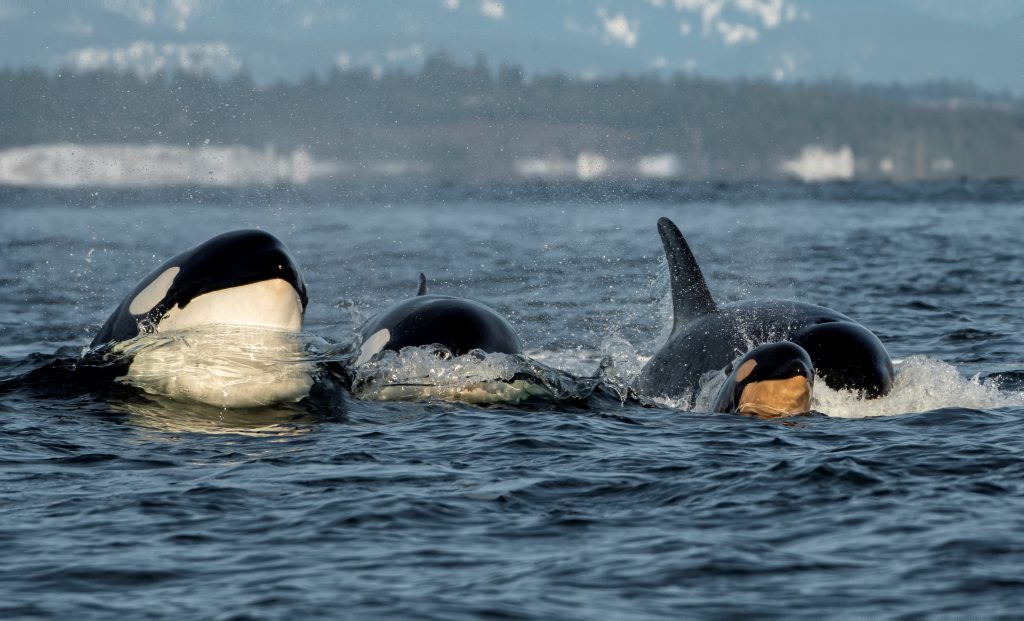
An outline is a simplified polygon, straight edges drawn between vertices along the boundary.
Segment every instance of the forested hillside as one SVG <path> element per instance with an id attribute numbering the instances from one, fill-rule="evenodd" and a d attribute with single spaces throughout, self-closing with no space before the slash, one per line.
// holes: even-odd
<path id="1" fill-rule="evenodd" d="M 897 180 L 967 177 L 977 178 L 1024 177 L 1024 105 L 1018 99 L 981 93 L 967 85 L 853 86 L 844 82 L 784 85 L 766 81 L 722 82 L 679 73 L 669 80 L 642 75 L 590 81 L 563 75 L 526 76 L 515 66 L 490 67 L 482 58 L 474 66 L 459 65 L 441 53 L 428 58 L 420 72 L 372 72 L 367 69 L 336 70 L 322 79 L 311 75 L 260 89 L 243 73 L 229 81 L 180 73 L 142 79 L 131 73 L 0 71 L 0 149 L 37 144 L 70 143 L 164 143 L 182 145 L 240 145 L 281 150 L 305 149 L 315 159 L 346 163 L 353 171 L 368 162 L 394 162 L 444 181 L 479 182 L 520 176 L 561 174 L 558 162 L 577 163 L 582 154 L 592 154 L 607 164 L 601 172 L 622 177 L 637 173 L 636 163 L 655 156 L 670 157 L 673 164 L 654 173 L 681 179 L 768 179 L 786 176 L 785 164 L 813 145 L 829 152 L 850 148 L 855 178 Z"/>

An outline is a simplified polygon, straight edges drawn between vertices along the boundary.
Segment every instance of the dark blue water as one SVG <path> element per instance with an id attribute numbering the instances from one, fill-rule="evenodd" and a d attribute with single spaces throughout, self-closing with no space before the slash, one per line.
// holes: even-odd
<path id="1" fill-rule="evenodd" d="M 811 202 L 764 204 L 541 204 L 264 205 L 6 206 L 0 215 L 0 390 L 0 617 L 383 618 L 674 618 L 682 616 L 859 616 L 1016 614 L 1024 603 L 1024 213 L 1017 204 Z M 282 238 L 302 265 L 310 292 L 307 332 L 342 343 L 368 314 L 415 292 L 418 271 L 427 272 L 432 291 L 483 299 L 510 318 L 534 359 L 584 377 L 609 355 L 624 379 L 638 370 L 668 331 L 667 279 L 654 223 L 662 214 L 673 218 L 688 237 L 718 300 L 787 297 L 834 307 L 875 330 L 897 362 L 897 385 L 891 396 L 871 403 L 827 390 L 815 398 L 816 414 L 779 422 L 634 405 L 598 393 L 586 400 L 524 407 L 362 401 L 328 390 L 305 406 L 233 411 L 67 383 L 69 375 L 52 368 L 10 380 L 60 360 L 74 360 L 121 297 L 162 259 L 222 231 L 257 225 Z"/>

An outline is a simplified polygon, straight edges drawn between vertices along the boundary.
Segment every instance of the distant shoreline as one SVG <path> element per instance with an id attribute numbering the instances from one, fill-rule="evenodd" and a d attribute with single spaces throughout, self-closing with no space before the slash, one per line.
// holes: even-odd
<path id="1" fill-rule="evenodd" d="M 440 55 L 428 58 L 419 73 L 338 70 L 325 77 L 261 88 L 243 75 L 224 81 L 208 75 L 154 75 L 149 79 L 112 71 L 48 74 L 41 71 L 0 71 L 0 183 L 55 187 L 175 185 L 193 183 L 211 186 L 319 182 L 352 185 L 379 183 L 529 184 L 589 182 L 699 182 L 710 179 L 739 181 L 800 179 L 812 183 L 840 180 L 899 183 L 926 180 L 1018 178 L 1024 175 L 1024 100 L 953 84 L 869 86 L 834 82 L 782 84 L 761 80 L 718 81 L 680 74 L 662 80 L 640 75 L 589 81 L 558 74 L 527 77 L 514 67 L 462 66 Z"/>
<path id="2" fill-rule="evenodd" d="M 921 202 L 942 203 L 1024 203 L 1024 179 L 959 180 L 894 183 L 892 182 L 840 181 L 809 183 L 794 181 L 574 181 L 551 182 L 541 181 L 478 184 L 418 183 L 337 184 L 326 181 L 303 184 L 284 183 L 230 187 L 188 186 L 132 188 L 91 187 L 73 188 L 47 188 L 0 185 L 0 208 L 61 204 L 86 208 L 104 206 L 125 206 L 143 203 L 178 204 L 216 204 L 293 205 L 363 203 L 378 204 L 419 202 L 428 204 L 489 203 L 650 203 L 686 204 L 693 203 L 733 204 L 815 201 L 833 203 Z"/>

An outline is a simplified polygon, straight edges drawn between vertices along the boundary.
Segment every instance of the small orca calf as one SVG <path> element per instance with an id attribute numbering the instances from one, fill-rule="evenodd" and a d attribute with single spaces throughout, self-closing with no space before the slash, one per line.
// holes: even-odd
<path id="1" fill-rule="evenodd" d="M 416 296 L 402 301 L 368 320 L 360 329 L 362 343 L 355 365 L 363 364 L 381 351 L 388 350 L 398 352 L 403 348 L 436 345 L 444 346 L 455 357 L 477 350 L 489 353 L 522 354 L 523 344 L 510 324 L 494 310 L 480 302 L 463 298 L 439 295 L 428 295 L 425 275 L 421 273 L 419 286 Z"/>
<path id="2" fill-rule="evenodd" d="M 775 300 L 750 301 L 720 306 L 714 302 L 701 271 L 686 241 L 676 226 L 666 218 L 660 218 L 658 226 L 667 258 L 671 282 L 674 318 L 672 331 L 667 341 L 643 368 L 633 387 L 642 396 L 693 399 L 699 390 L 701 377 L 707 373 L 722 370 L 739 356 L 746 354 L 731 370 L 732 390 L 718 399 L 715 407 L 727 411 L 737 411 L 747 403 L 750 410 L 786 412 L 796 407 L 805 408 L 802 390 L 790 390 L 807 378 L 808 392 L 814 376 L 807 370 L 800 370 L 807 362 L 793 348 L 802 349 L 812 364 L 813 372 L 831 388 L 854 390 L 870 398 L 886 395 L 892 389 L 893 369 L 890 357 L 877 337 L 854 320 L 831 309 L 795 301 Z M 785 346 L 760 349 L 751 347 L 781 341 L 789 341 Z M 752 400 L 744 402 L 744 393 Z"/>
<path id="3" fill-rule="evenodd" d="M 293 334 L 300 332 L 308 298 L 301 272 L 283 244 L 271 234 L 257 230 L 241 230 L 222 234 L 170 258 L 138 283 L 106 321 L 92 341 L 93 350 L 127 354 L 128 369 L 120 380 L 147 392 L 224 407 L 253 407 L 298 400 L 306 395 L 313 382 L 308 364 L 304 364 L 302 346 Z"/>
<path id="4" fill-rule="evenodd" d="M 767 343 L 754 348 L 724 370 L 728 376 L 711 407 L 711 411 L 746 414 L 767 418 L 780 417 L 809 412 L 814 380 L 814 369 L 811 359 L 804 349 L 787 341 L 777 343 Z"/>

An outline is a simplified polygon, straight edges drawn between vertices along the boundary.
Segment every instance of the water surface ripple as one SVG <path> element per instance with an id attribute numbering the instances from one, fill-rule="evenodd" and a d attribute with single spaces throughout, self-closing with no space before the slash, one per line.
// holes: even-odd
<path id="1" fill-rule="evenodd" d="M 1012 204 L 794 202 L 773 204 L 607 204 L 259 205 L 3 208 L 0 236 L 0 381 L 76 355 L 127 290 L 160 259 L 223 230 L 260 225 L 284 239 L 303 267 L 310 293 L 307 331 L 340 342 L 373 310 L 414 293 L 419 270 L 431 277 L 433 292 L 478 297 L 509 316 L 533 357 L 549 366 L 588 376 L 607 355 L 625 376 L 635 372 L 668 331 L 667 279 L 653 222 L 667 214 L 687 233 L 715 295 L 722 300 L 785 297 L 832 306 L 876 330 L 899 363 L 898 392 L 875 404 L 834 393 L 819 400 L 821 412 L 782 423 L 621 403 L 607 396 L 572 405 L 484 408 L 452 403 L 379 403 L 327 391 L 303 406 L 236 412 L 187 405 L 119 390 L 71 391 L 58 371 L 0 389 L 0 536 L 6 555 L 0 571 L 0 616 L 7 618 L 286 618 L 517 619 L 664 618 L 722 616 L 842 617 L 1012 614 L 1024 607 L 1024 488 L 1024 256 L 1020 207 Z"/>

